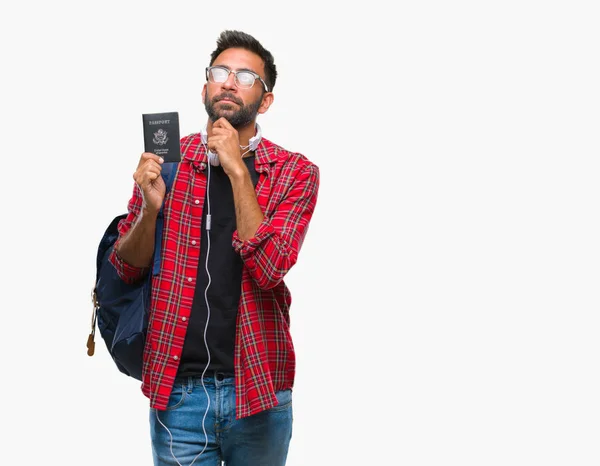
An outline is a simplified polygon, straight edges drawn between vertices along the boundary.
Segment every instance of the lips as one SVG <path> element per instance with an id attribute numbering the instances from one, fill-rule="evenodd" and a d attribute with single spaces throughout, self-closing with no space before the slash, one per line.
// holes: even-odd
<path id="1" fill-rule="evenodd" d="M 238 101 L 233 98 L 225 96 L 225 97 L 218 98 L 217 97 L 216 102 L 222 102 L 231 104 L 232 103 L 239 105 L 241 105 Z"/>

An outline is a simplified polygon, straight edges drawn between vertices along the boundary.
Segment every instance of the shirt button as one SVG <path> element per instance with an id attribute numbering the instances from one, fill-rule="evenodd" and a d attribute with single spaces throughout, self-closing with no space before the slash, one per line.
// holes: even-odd
<path id="1" fill-rule="evenodd" d="M 192 240 L 191 243 L 192 245 L 196 245 L 196 240 Z"/>
<path id="2" fill-rule="evenodd" d="M 200 163 L 199 166 L 200 169 L 203 170 L 206 168 L 206 164 L 204 163 Z"/>
<path id="3" fill-rule="evenodd" d="M 184 315 L 182 318 L 182 322 L 183 320 L 185 322 L 187 319 Z"/>
<path id="4" fill-rule="evenodd" d="M 187 278 L 188 282 L 192 282 L 192 278 L 190 277 Z"/>
<path id="5" fill-rule="evenodd" d="M 198 205 L 200 202 L 197 198 L 194 202 L 194 203 Z"/>
<path id="6" fill-rule="evenodd" d="M 174 355 L 173 358 L 174 360 L 178 360 L 179 359 L 177 355 Z"/>

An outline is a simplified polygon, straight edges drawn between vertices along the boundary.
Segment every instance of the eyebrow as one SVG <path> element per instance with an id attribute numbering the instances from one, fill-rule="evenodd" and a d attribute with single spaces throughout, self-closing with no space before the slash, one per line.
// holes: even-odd
<path id="1" fill-rule="evenodd" d="M 212 65 L 215 66 L 219 66 L 225 68 L 229 70 L 238 72 L 239 71 L 248 71 L 260 76 L 257 72 L 251 69 L 245 68 L 240 68 L 236 70 L 231 70 L 233 69 L 225 65 Z"/>

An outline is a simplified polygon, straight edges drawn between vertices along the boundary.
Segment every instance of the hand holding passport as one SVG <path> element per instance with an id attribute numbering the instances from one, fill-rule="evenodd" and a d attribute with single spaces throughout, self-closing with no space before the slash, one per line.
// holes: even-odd
<path id="1" fill-rule="evenodd" d="M 153 153 L 162 157 L 165 162 L 180 162 L 181 158 L 180 147 L 180 137 L 178 112 L 169 112 L 165 113 L 161 113 L 143 114 L 144 151 Z"/>

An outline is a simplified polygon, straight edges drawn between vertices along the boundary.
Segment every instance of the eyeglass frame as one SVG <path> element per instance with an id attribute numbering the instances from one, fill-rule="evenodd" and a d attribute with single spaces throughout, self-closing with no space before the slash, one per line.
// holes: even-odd
<path id="1" fill-rule="evenodd" d="M 207 82 L 212 82 L 209 78 L 209 70 L 216 68 L 220 68 L 228 71 L 229 73 L 225 81 L 226 82 L 229 77 L 229 74 L 234 73 L 234 79 L 236 86 L 242 89 L 250 89 L 253 87 L 254 83 L 250 87 L 246 88 L 245 87 L 241 87 L 238 83 L 237 73 L 242 72 L 249 73 L 254 76 L 255 80 L 258 78 L 263 85 L 266 92 L 270 92 L 269 91 L 268 87 L 265 82 L 260 75 L 250 70 L 245 69 L 241 70 L 232 70 L 223 65 L 216 65 L 212 66 L 207 66 L 205 70 Z"/>

